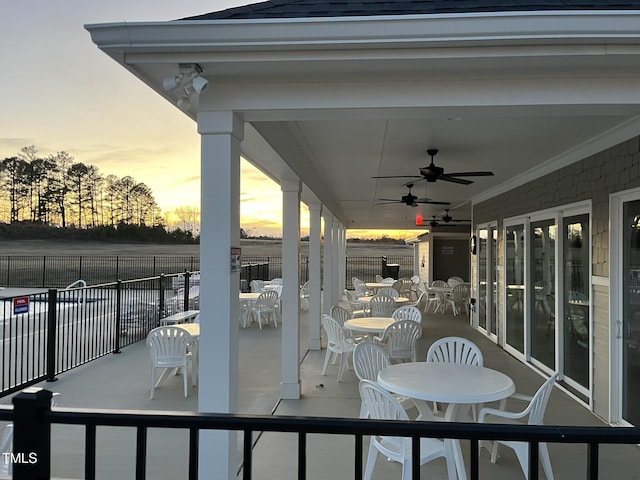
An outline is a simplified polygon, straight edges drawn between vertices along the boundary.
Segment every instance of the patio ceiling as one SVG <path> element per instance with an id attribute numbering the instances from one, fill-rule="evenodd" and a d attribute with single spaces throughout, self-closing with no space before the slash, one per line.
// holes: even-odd
<path id="1" fill-rule="evenodd" d="M 449 172 L 493 170 L 495 176 L 471 178 L 473 185 L 418 181 L 412 190 L 415 196 L 450 202 L 453 218 L 470 218 L 472 203 L 596 153 L 640 133 L 640 39 L 636 33 L 640 15 L 633 12 L 528 12 L 507 14 L 370 17 L 307 19 L 183 21 L 159 23 L 88 25 L 94 43 L 174 105 L 178 97 L 162 88 L 162 79 L 175 74 L 179 63 L 198 63 L 210 85 L 185 113 L 195 119 L 199 111 L 236 111 L 248 122 L 242 147 L 244 156 L 277 182 L 294 174 L 304 182 L 303 200 L 312 192 L 349 228 L 411 229 L 419 210 L 425 219 L 444 213 L 441 205 L 376 205 L 382 197 L 400 200 L 410 179 L 372 179 L 384 175 L 419 175 L 418 169 L 429 164 L 428 148 L 440 149 L 434 163 Z"/>

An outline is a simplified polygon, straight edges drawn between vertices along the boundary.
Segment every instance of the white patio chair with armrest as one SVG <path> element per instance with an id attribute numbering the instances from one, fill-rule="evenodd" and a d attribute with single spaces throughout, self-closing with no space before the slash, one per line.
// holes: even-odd
<path id="1" fill-rule="evenodd" d="M 356 298 L 358 298 L 364 296 L 368 296 L 370 293 L 367 288 L 365 282 L 353 276 L 352 280 L 352 284 L 354 288 Z"/>
<path id="2" fill-rule="evenodd" d="M 420 284 L 420 277 L 417 275 L 413 275 L 415 276 L 410 277 L 411 282 L 411 293 L 413 298 L 416 298 L 418 295 L 418 291 Z"/>
<path id="3" fill-rule="evenodd" d="M 379 436 L 371 436 L 364 476 L 364 480 L 371 480 L 378 454 L 380 453 L 390 460 L 402 463 L 402 480 L 408 480 L 412 479 L 412 439 L 403 437 Z M 408 415 L 398 400 L 390 393 L 375 383 L 367 380 L 360 381 L 359 389 L 362 402 L 369 414 L 370 418 L 378 420 L 409 420 Z M 442 440 L 433 438 L 421 438 L 419 460 L 422 465 L 438 458 L 445 458 L 447 466 L 448 479 L 453 480 L 457 479 L 456 466 L 452 451 Z"/>
<path id="4" fill-rule="evenodd" d="M 150 351 L 151 371 L 150 399 L 153 399 L 155 390 L 166 378 L 171 370 L 178 368 L 182 369 L 184 389 L 184 396 L 188 397 L 188 366 L 191 362 L 192 356 L 189 350 L 189 345 L 193 343 L 191 335 L 185 330 L 181 328 L 172 326 L 163 326 L 151 330 L 145 339 Z M 160 376 L 156 379 L 157 369 L 162 369 Z"/>
<path id="5" fill-rule="evenodd" d="M 457 316 L 461 308 L 465 308 L 468 314 L 468 306 L 470 287 L 466 284 L 460 283 L 453 286 L 449 296 L 446 300 L 448 305 L 451 305 L 454 315 Z"/>
<path id="6" fill-rule="evenodd" d="M 439 338 L 429 348 L 426 357 L 426 362 L 436 362 L 451 363 L 471 365 L 483 367 L 483 356 L 479 347 L 472 341 L 462 337 L 454 336 Z M 477 420 L 477 405 L 472 405 L 473 418 Z M 434 411 L 438 410 L 437 402 L 434 402 Z"/>
<path id="7" fill-rule="evenodd" d="M 345 323 L 345 322 L 351 319 L 351 312 L 342 307 L 338 305 L 333 305 L 330 310 L 330 316 L 336 320 L 343 328 Z M 360 335 L 354 335 L 354 332 L 348 329 L 345 329 L 345 334 L 349 340 L 355 343 L 360 342 L 364 340 L 364 336 Z"/>
<path id="8" fill-rule="evenodd" d="M 262 325 L 263 319 L 268 325 L 269 317 L 273 318 L 274 325 L 277 329 L 277 323 L 279 296 L 276 291 L 268 291 L 260 294 L 251 308 L 251 314 L 259 324 L 259 328 L 262 329 Z"/>
<path id="9" fill-rule="evenodd" d="M 425 313 L 428 313 L 431 305 L 434 305 L 434 313 L 439 310 L 443 310 L 445 305 L 446 298 L 446 294 L 443 292 L 439 292 L 429 291 L 429 287 L 425 284 L 426 289 L 429 293 L 425 307 Z M 434 280 L 431 285 L 432 287 L 443 288 L 448 288 L 446 281 L 440 280 Z"/>
<path id="10" fill-rule="evenodd" d="M 377 274 L 375 276 L 375 282 L 378 283 L 382 283 L 383 281 L 383 277 L 381 275 Z"/>
<path id="11" fill-rule="evenodd" d="M 391 317 L 396 308 L 396 303 L 394 299 L 388 296 L 382 295 L 376 295 L 371 298 L 369 305 L 369 315 L 373 317 Z"/>
<path id="12" fill-rule="evenodd" d="M 399 307 L 393 312 L 392 316 L 396 321 L 405 320 L 411 320 L 416 322 L 420 324 L 422 320 L 422 314 L 416 306 L 406 305 Z"/>
<path id="13" fill-rule="evenodd" d="M 538 390 L 533 396 L 515 394 L 510 397 L 519 400 L 529 401 L 526 408 L 518 412 L 510 412 L 503 409 L 485 408 L 481 409 L 478 422 L 483 423 L 523 423 L 523 419 L 527 418 L 526 425 L 542 425 L 549 398 L 558 374 L 556 373 L 549 378 Z M 495 440 L 493 444 L 491 454 L 491 463 L 497 462 L 499 444 L 513 449 L 518 459 L 525 477 L 528 478 L 529 464 L 529 445 L 525 442 Z M 554 480 L 547 444 L 542 441 L 539 445 L 539 457 L 547 480 Z"/>
<path id="14" fill-rule="evenodd" d="M 252 280 L 250 283 L 250 288 L 251 292 L 256 293 L 261 293 L 264 291 L 264 287 L 266 282 L 263 280 L 259 280 L 255 279 L 257 280 Z"/>
<path id="15" fill-rule="evenodd" d="M 389 287 L 383 287 L 378 290 L 377 295 L 383 295 L 388 296 L 394 299 L 399 298 L 400 294 L 396 289 Z"/>
<path id="16" fill-rule="evenodd" d="M 376 383 L 378 374 L 382 369 L 391 365 L 389 358 L 384 349 L 373 342 L 365 341 L 356 345 L 353 354 L 353 363 L 354 371 L 359 380 L 367 380 Z M 397 394 L 393 394 L 405 410 L 417 407 L 422 420 L 439 421 L 443 418 L 438 418 L 433 415 L 430 409 L 425 412 L 420 401 L 415 402 L 409 397 Z M 364 404 L 362 402 L 360 414 L 360 418 L 366 418 L 369 416 Z"/>
<path id="17" fill-rule="evenodd" d="M 345 296 L 350 307 L 351 311 L 351 318 L 360 317 L 367 317 L 368 313 L 364 303 L 358 301 L 354 296 L 349 290 L 345 289 Z"/>
<path id="18" fill-rule="evenodd" d="M 337 381 L 341 383 L 344 372 L 348 367 L 349 357 L 351 356 L 355 346 L 353 342 L 348 341 L 344 328 L 333 318 L 329 315 L 324 314 L 322 318 L 322 324 L 327 336 L 327 345 L 325 358 L 322 371 L 322 375 L 326 375 L 327 368 L 332 356 L 340 356 L 340 363 Z"/>
<path id="19" fill-rule="evenodd" d="M 464 283 L 464 281 L 461 277 L 457 276 L 452 276 L 448 278 L 447 282 L 446 282 L 448 286 L 452 287 L 458 284 L 463 283 Z"/>
<path id="20" fill-rule="evenodd" d="M 395 360 L 404 361 L 416 361 L 416 343 L 422 334 L 422 328 L 420 324 L 412 320 L 401 320 L 393 323 L 388 326 L 380 337 L 377 336 L 373 339 L 383 345 L 391 361 Z"/>
<path id="21" fill-rule="evenodd" d="M 414 302 L 412 302 L 404 304 L 404 306 L 411 306 L 419 308 L 421 303 L 424 298 L 427 298 L 427 294 L 425 291 L 418 287 L 416 291 L 418 293 L 417 298 Z"/>
<path id="22" fill-rule="evenodd" d="M 399 291 L 400 295 L 409 298 L 411 297 L 411 292 L 413 284 L 413 281 L 409 278 L 403 277 L 398 280 L 399 286 Z"/>
<path id="23" fill-rule="evenodd" d="M 384 283 L 390 285 L 388 286 L 392 286 L 396 281 L 397 280 L 392 277 L 386 277 L 382 279 L 381 283 Z"/>
<path id="24" fill-rule="evenodd" d="M 310 281 L 306 281 L 300 288 L 300 303 L 302 309 L 303 307 L 303 310 L 309 310 L 310 288 Z"/>

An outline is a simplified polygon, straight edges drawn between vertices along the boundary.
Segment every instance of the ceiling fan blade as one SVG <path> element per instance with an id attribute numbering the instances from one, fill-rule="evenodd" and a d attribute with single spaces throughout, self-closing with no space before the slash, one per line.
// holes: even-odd
<path id="1" fill-rule="evenodd" d="M 438 178 L 438 180 L 442 180 L 454 183 L 456 183 L 464 185 L 469 185 L 473 183 L 473 181 L 458 178 L 450 176 L 449 174 L 444 174 Z"/>
<path id="2" fill-rule="evenodd" d="M 376 203 L 373 205 L 385 205 L 396 204 L 400 204 L 404 202 L 402 202 L 393 200 L 383 199 L 378 199 L 383 201 L 380 203 Z"/>
<path id="3" fill-rule="evenodd" d="M 466 172 L 448 173 L 445 175 L 450 176 L 457 176 L 455 177 L 462 176 L 493 176 L 494 174 L 493 172 L 489 171 L 478 171 L 474 172 Z"/>
<path id="4" fill-rule="evenodd" d="M 370 178 L 374 179 L 378 179 L 395 178 L 410 178 L 419 179 L 423 177 L 412 175 L 400 175 L 398 176 L 375 176 Z"/>
<path id="5" fill-rule="evenodd" d="M 426 204 L 445 205 L 450 205 L 450 202 L 447 202 L 433 201 L 427 198 L 423 198 L 421 199 L 416 199 L 415 202 L 421 204 Z"/>

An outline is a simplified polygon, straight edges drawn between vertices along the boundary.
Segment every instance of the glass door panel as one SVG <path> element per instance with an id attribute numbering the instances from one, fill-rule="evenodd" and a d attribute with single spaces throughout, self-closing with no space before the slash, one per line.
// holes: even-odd
<path id="1" fill-rule="evenodd" d="M 633 201 L 624 203 L 623 212 L 623 316 L 622 389 L 622 418 L 636 426 L 640 425 L 640 383 L 638 379 L 640 375 L 640 201 Z"/>
<path id="2" fill-rule="evenodd" d="M 491 315 L 488 320 L 490 324 L 489 330 L 493 335 L 497 335 L 498 304 L 497 299 L 497 272 L 498 250 L 498 232 L 496 227 L 490 227 L 491 237 L 491 267 L 489 271 L 489 277 L 487 280 L 492 287 L 490 293 Z"/>
<path id="3" fill-rule="evenodd" d="M 525 261 L 524 252 L 525 240 L 524 225 L 506 226 L 505 233 L 506 294 L 506 343 L 524 355 L 524 302 L 525 284 L 524 280 L 525 270 Z"/>
<path id="4" fill-rule="evenodd" d="M 486 330 L 487 324 L 487 273 L 488 251 L 487 245 L 488 235 L 487 229 L 479 229 L 477 234 L 478 242 L 477 250 L 478 256 L 478 278 L 479 282 L 478 315 L 478 323 L 479 327 Z"/>
<path id="5" fill-rule="evenodd" d="M 531 284 L 534 289 L 531 299 L 531 319 L 530 328 L 531 356 L 555 371 L 555 330 L 556 326 L 555 303 L 555 276 L 556 269 L 555 246 L 557 235 L 557 228 L 554 219 L 531 223 Z"/>
<path id="6" fill-rule="evenodd" d="M 589 276 L 590 248 L 589 214 L 564 218 L 563 258 L 564 264 L 564 326 L 564 347 L 563 351 L 564 367 L 564 374 L 582 386 L 589 389 L 590 327 L 590 309 L 591 305 Z"/>

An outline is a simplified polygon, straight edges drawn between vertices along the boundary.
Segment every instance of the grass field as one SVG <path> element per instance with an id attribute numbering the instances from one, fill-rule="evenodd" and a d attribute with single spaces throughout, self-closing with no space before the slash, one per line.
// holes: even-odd
<path id="1" fill-rule="evenodd" d="M 63 255 L 102 256 L 163 256 L 167 255 L 186 256 L 198 256 L 200 245 L 138 244 L 133 243 L 119 244 L 103 242 L 60 241 L 42 240 L 15 240 L 11 241 L 0 241 L 0 256 L 8 255 L 17 256 L 42 256 L 46 255 L 55 256 Z M 351 244 L 347 243 L 347 257 L 373 257 L 403 255 L 413 255 L 413 250 L 412 246 L 368 244 Z M 255 240 L 251 239 L 241 241 L 242 256 L 281 256 L 281 242 L 276 240 Z M 301 245 L 301 255 L 308 255 L 308 244 L 304 241 Z"/>

